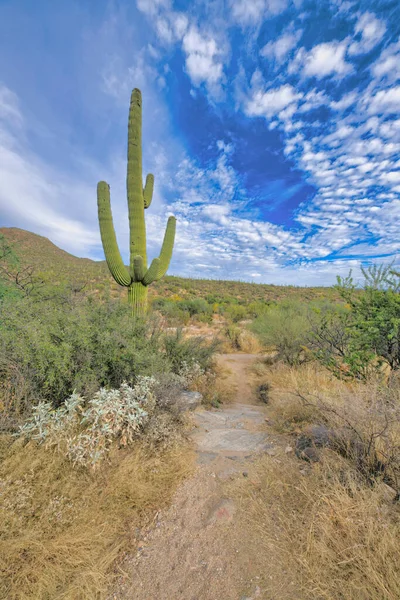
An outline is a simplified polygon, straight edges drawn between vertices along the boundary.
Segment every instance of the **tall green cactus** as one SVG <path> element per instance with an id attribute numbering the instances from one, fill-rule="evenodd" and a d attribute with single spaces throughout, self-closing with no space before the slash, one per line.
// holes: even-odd
<path id="1" fill-rule="evenodd" d="M 102 242 L 108 266 L 112 275 L 117 283 L 128 288 L 128 301 L 132 305 L 133 315 L 142 315 L 147 310 L 147 288 L 153 282 L 158 280 L 166 273 L 171 259 L 175 237 L 176 221 L 175 217 L 169 217 L 159 258 L 154 259 L 147 269 L 146 232 L 144 210 L 150 206 L 153 194 L 154 178 L 152 174 L 147 175 L 144 189 L 142 175 L 142 98 L 140 90 L 134 89 L 131 95 L 128 128 L 128 155 L 127 178 L 127 191 L 130 233 L 130 269 L 125 266 L 120 254 L 113 224 L 110 200 L 110 189 L 108 184 L 103 181 L 99 182 L 97 189 L 98 213 Z"/>

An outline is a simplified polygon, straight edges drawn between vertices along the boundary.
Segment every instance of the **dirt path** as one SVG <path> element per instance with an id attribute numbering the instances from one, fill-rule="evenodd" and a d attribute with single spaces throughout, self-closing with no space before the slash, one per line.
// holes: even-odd
<path id="1" fill-rule="evenodd" d="M 234 402 L 222 409 L 200 410 L 194 414 L 195 428 L 191 436 L 196 449 L 198 466 L 193 476 L 181 485 L 170 507 L 161 514 L 153 527 L 143 537 L 134 556 L 130 557 L 123 566 L 126 574 L 111 599 L 156 600 L 249 600 L 263 597 L 257 583 L 261 574 L 257 573 L 257 549 L 249 553 L 248 534 L 235 516 L 237 508 L 233 500 L 225 495 L 226 481 L 233 477 L 247 477 L 246 469 L 258 452 L 268 450 L 272 444 L 265 430 L 265 415 L 264 406 L 257 403 L 252 390 L 253 377 L 250 369 L 257 357 L 253 355 L 240 354 L 220 355 L 219 361 L 222 367 L 229 370 L 228 382 L 236 387 Z"/>

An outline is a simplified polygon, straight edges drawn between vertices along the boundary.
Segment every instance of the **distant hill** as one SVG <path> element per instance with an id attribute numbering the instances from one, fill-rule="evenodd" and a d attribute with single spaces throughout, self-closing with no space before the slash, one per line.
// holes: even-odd
<path id="1" fill-rule="evenodd" d="M 99 293 L 108 288 L 113 296 L 125 294 L 125 290 L 116 284 L 109 272 L 105 261 L 95 261 L 85 258 L 78 258 L 59 248 L 47 238 L 18 228 L 0 228 L 0 232 L 13 247 L 14 251 L 23 265 L 33 266 L 36 272 L 50 274 L 55 282 L 67 281 L 79 285 L 85 283 L 89 293 Z M 261 300 L 281 300 L 285 298 L 294 297 L 305 301 L 320 298 L 337 299 L 337 293 L 333 288 L 319 287 L 311 288 L 291 286 L 281 286 L 233 281 L 227 281 L 183 278 L 172 276 L 167 276 L 149 288 L 152 296 L 204 297 L 210 302 L 218 302 L 222 298 L 229 298 L 234 297 L 246 303 Z"/>

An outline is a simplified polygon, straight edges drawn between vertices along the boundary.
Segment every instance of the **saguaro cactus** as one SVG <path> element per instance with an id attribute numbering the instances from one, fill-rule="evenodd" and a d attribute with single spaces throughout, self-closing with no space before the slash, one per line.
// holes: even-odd
<path id="1" fill-rule="evenodd" d="M 128 128 L 127 196 L 128 200 L 130 235 L 130 266 L 129 270 L 124 264 L 118 246 L 114 229 L 110 201 L 110 189 L 108 184 L 103 181 L 99 182 L 97 189 L 98 213 L 102 242 L 108 266 L 112 275 L 117 283 L 128 288 L 128 301 L 132 306 L 133 314 L 140 315 L 147 310 L 147 288 L 153 282 L 160 279 L 167 271 L 171 259 L 175 237 L 176 221 L 175 217 L 169 217 L 159 258 L 154 259 L 147 269 L 146 232 L 144 210 L 150 207 L 153 193 L 154 179 L 153 174 L 148 174 L 143 189 L 142 168 L 142 98 L 140 90 L 134 89 L 131 95 Z"/>

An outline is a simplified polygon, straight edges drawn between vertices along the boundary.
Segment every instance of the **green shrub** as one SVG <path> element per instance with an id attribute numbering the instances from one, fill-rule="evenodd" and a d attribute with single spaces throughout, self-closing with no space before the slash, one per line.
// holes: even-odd
<path id="1" fill-rule="evenodd" d="M 225 309 L 224 313 L 227 317 L 229 319 L 234 323 L 237 323 L 246 318 L 247 314 L 246 308 L 244 307 L 245 306 L 232 304 Z"/>
<path id="2" fill-rule="evenodd" d="M 292 366 L 305 361 L 309 355 L 307 348 L 310 326 L 308 315 L 309 308 L 303 304 L 292 301 L 285 301 L 278 305 L 269 307 L 265 314 L 254 320 L 250 328 L 260 339 L 264 346 L 275 347 L 278 353 L 278 359 L 282 360 Z"/>
<path id="3" fill-rule="evenodd" d="M 138 375 L 153 375 L 179 368 L 181 359 L 187 361 L 191 346 L 183 353 L 179 343 L 165 351 L 163 333 L 156 319 L 150 316 L 145 320 L 133 320 L 126 304 L 110 300 L 102 302 L 85 300 L 62 302 L 58 301 L 38 302 L 28 298 L 7 298 L 3 302 L 0 317 L 0 395 L 11 386 L 12 395 L 25 410 L 27 404 L 43 400 L 50 402 L 55 406 L 60 405 L 74 390 L 79 394 L 90 396 L 101 387 L 118 388 L 125 381 L 132 384 Z M 204 355 L 214 350 L 205 351 L 201 344 L 198 351 L 204 362 Z M 8 402 L 7 410 L 11 418 L 12 409 Z"/>
<path id="4" fill-rule="evenodd" d="M 399 276 L 390 266 L 371 267 L 362 270 L 364 277 L 363 289 L 357 288 L 350 273 L 347 278 L 338 278 L 337 290 L 346 304 L 340 307 L 332 308 L 323 312 L 319 321 L 313 328 L 310 344 L 319 360 L 336 375 L 366 379 L 373 373 L 379 373 L 384 362 L 394 371 L 400 369 L 400 298 L 399 291 L 400 283 Z"/>
<path id="5" fill-rule="evenodd" d="M 179 374 L 183 364 L 190 364 L 194 362 L 198 364 L 201 368 L 205 370 L 209 368 L 211 364 L 213 356 L 219 346 L 220 342 L 216 339 L 208 341 L 201 337 L 184 338 L 181 330 L 178 329 L 174 334 L 165 336 L 164 341 L 165 354 L 171 365 L 172 371 Z"/>

